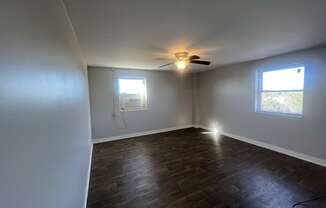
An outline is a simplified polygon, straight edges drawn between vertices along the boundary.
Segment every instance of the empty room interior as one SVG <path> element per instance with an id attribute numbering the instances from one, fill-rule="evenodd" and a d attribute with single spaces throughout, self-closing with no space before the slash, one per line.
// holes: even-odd
<path id="1" fill-rule="evenodd" d="M 0 207 L 9 208 L 326 208 L 326 0 L 159 0 L 1 0 L 0 12 L 0 131 L 1 135 L 0 156 Z"/>

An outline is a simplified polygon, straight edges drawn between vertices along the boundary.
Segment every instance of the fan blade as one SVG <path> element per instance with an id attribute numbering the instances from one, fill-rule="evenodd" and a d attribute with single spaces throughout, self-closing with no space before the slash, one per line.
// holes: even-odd
<path id="1" fill-rule="evenodd" d="M 200 57 L 196 55 L 193 55 L 189 57 L 189 61 L 190 60 L 200 59 Z"/>
<path id="2" fill-rule="evenodd" d="M 153 59 L 156 61 L 165 61 L 166 62 L 173 61 L 176 59 L 172 58 L 166 58 L 162 57 L 158 57 Z"/>
<path id="3" fill-rule="evenodd" d="M 210 62 L 208 61 L 192 60 L 189 62 L 195 64 L 210 65 Z"/>
<path id="4" fill-rule="evenodd" d="M 161 68 L 168 66 L 169 65 L 175 64 L 173 63 L 167 63 L 169 64 L 165 64 L 158 67 Z"/>

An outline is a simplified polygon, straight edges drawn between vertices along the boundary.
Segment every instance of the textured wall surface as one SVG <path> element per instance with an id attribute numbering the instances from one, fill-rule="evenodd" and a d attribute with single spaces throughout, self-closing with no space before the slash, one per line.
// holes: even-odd
<path id="1" fill-rule="evenodd" d="M 104 138 L 131 133 L 188 125 L 192 125 L 192 78 L 190 73 L 182 77 L 173 72 L 152 71 L 140 70 L 115 70 L 114 75 L 114 79 L 112 79 L 112 71 L 107 68 L 103 68 L 89 67 L 89 78 L 91 109 L 92 125 L 92 130 L 93 138 Z M 127 76 L 142 77 L 146 78 L 148 101 L 148 109 L 144 111 L 140 111 L 119 113 L 118 106 L 117 88 L 113 80 L 117 80 L 119 76 Z M 115 95 L 116 104 L 114 110 L 113 99 L 113 95 Z M 111 117 L 114 111 L 117 113 L 117 117 Z M 125 126 L 122 119 L 125 119 Z"/>
<path id="2" fill-rule="evenodd" d="M 199 124 L 225 132 L 253 139 L 320 158 L 326 159 L 326 153 L 325 149 L 326 145 L 325 133 L 326 113 L 325 103 L 326 101 L 326 47 L 321 47 L 293 53 L 292 53 L 256 61 L 233 65 L 202 73 L 199 74 L 198 92 L 199 106 Z M 299 118 L 275 115 L 269 115 L 255 112 L 255 96 L 256 70 L 263 68 L 276 68 L 297 63 L 305 63 L 305 84 L 303 114 L 303 118 Z"/>
<path id="3" fill-rule="evenodd" d="M 0 151 L 0 197 L 1 207 L 14 208 L 82 208 L 84 203 L 91 145 L 89 141 L 91 136 L 90 129 L 89 102 L 87 80 L 87 72 L 83 70 L 83 65 L 79 55 L 72 31 L 60 1 L 54 0 L 49 1 L 33 0 L 27 2 L 22 0 L 6 0 L 1 2 L 0 13 L 0 25 L 1 29 L 0 40 L 0 123 L 1 140 Z"/>

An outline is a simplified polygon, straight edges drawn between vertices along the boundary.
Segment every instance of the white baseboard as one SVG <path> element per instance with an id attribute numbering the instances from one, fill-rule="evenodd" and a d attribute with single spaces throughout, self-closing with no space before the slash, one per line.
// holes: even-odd
<path id="1" fill-rule="evenodd" d="M 194 128 L 199 128 L 204 129 L 210 131 L 211 131 L 213 130 L 205 126 L 201 125 L 193 125 Z"/>
<path id="2" fill-rule="evenodd" d="M 303 160 L 316 164 L 321 166 L 326 167 L 326 160 L 322 159 L 316 157 L 301 153 L 291 150 L 277 146 L 273 145 L 253 139 L 251 139 L 234 134 L 229 133 L 225 132 L 220 132 L 220 134 L 241 141 L 255 145 L 264 148 L 284 154 L 290 156 Z M 194 127 L 197 128 L 201 128 L 209 131 L 213 131 L 210 128 L 202 125 L 187 125 L 185 126 L 175 127 L 163 129 L 154 130 L 134 133 L 117 136 L 110 137 L 108 138 L 94 139 L 93 142 L 94 144 L 108 142 L 135 137 L 149 135 L 153 134 L 166 132 L 171 131 L 188 128 Z"/>
<path id="3" fill-rule="evenodd" d="M 154 134 L 166 132 L 177 130 L 194 127 L 193 125 L 187 125 L 183 126 L 173 127 L 169 128 L 161 129 L 146 131 L 134 133 L 122 135 L 109 137 L 107 138 L 93 139 L 93 144 L 95 144 L 107 142 L 113 141 L 130 138 Z"/>
<path id="4" fill-rule="evenodd" d="M 90 178 L 91 172 L 92 157 L 93 151 L 93 144 L 91 143 L 89 159 L 89 163 L 86 182 L 86 187 L 84 199 L 84 203 L 83 207 L 86 208 L 87 208 L 88 193 L 89 189 Z"/>
<path id="5" fill-rule="evenodd" d="M 261 147 L 278 152 L 284 154 L 303 160 L 316 164 L 321 166 L 326 167 L 326 160 L 325 160 L 312 156 L 301 153 L 291 150 L 277 146 L 266 143 L 259 141 L 243 137 L 238 135 L 227 133 L 223 132 L 222 135 L 229 137 L 248 143 Z"/>
<path id="6" fill-rule="evenodd" d="M 264 148 L 274 151 L 290 156 L 303 160 L 316 164 L 321 166 L 326 167 L 326 160 L 322 159 L 316 157 L 301 153 L 291 150 L 277 146 L 269 144 L 264 142 L 258 141 L 254 139 L 251 139 L 237 135 L 229 133 L 224 132 L 220 132 L 220 134 L 234 139 L 248 143 Z M 201 125 L 195 125 L 195 128 L 200 128 L 211 131 L 213 130 L 209 128 Z"/>

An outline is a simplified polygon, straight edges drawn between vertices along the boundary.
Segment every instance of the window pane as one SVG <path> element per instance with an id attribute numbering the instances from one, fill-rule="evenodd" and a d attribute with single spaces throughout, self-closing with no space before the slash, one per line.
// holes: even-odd
<path id="1" fill-rule="evenodd" d="M 145 110 L 147 107 L 146 83 L 145 79 L 119 79 L 119 106 L 121 111 L 132 111 Z"/>
<path id="2" fill-rule="evenodd" d="M 261 111 L 272 112 L 282 113 L 295 114 L 302 114 L 303 104 L 303 93 L 302 91 L 300 92 L 265 92 L 261 93 Z"/>
<path id="3" fill-rule="evenodd" d="M 143 79 L 119 79 L 119 89 L 121 95 L 123 93 L 128 94 L 145 94 L 146 90 L 145 83 Z"/>
<path id="4" fill-rule="evenodd" d="M 289 90 L 303 90 L 304 86 L 304 67 L 302 66 L 300 67 L 291 68 L 280 70 L 263 72 L 262 77 L 262 90 L 264 91 L 268 91 Z"/>

